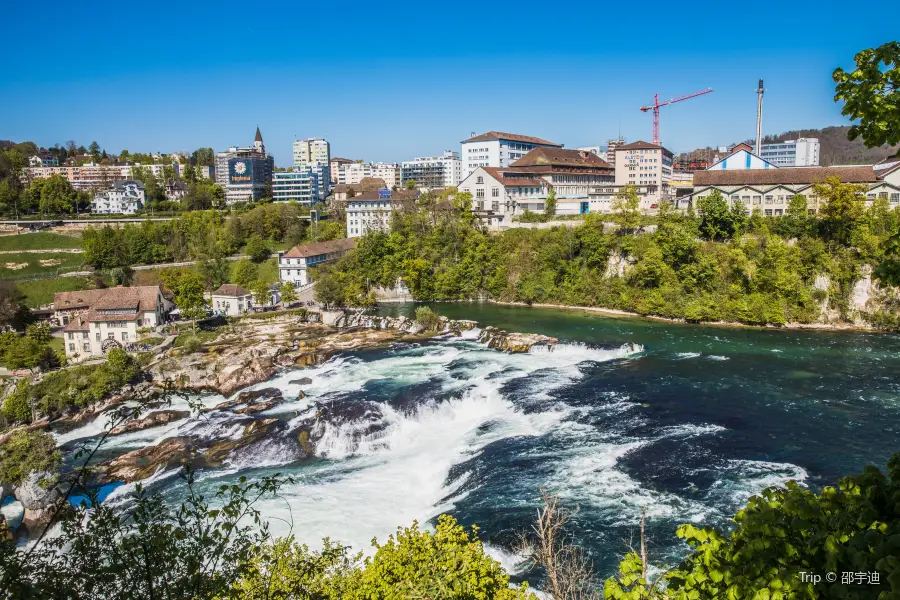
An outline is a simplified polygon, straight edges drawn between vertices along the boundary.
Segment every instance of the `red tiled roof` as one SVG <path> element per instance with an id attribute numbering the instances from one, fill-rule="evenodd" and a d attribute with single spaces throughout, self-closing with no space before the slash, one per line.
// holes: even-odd
<path id="1" fill-rule="evenodd" d="M 305 244 L 295 246 L 288 251 L 283 256 L 287 258 L 304 258 L 342 251 L 347 251 L 355 247 L 356 242 L 355 238 L 341 238 L 341 239 Z"/>
<path id="2" fill-rule="evenodd" d="M 503 185 L 508 187 L 535 186 L 539 187 L 547 183 L 539 177 L 531 178 L 521 177 L 523 178 L 505 177 L 509 173 L 498 167 L 481 167 L 492 177 Z"/>
<path id="3" fill-rule="evenodd" d="M 157 304 L 157 296 L 160 290 L 158 286 L 146 286 L 124 287 L 119 286 L 114 288 L 55 293 L 54 299 L 54 310 L 63 310 L 80 308 L 103 309 L 118 309 L 133 308 L 137 311 L 155 311 Z"/>
<path id="4" fill-rule="evenodd" d="M 596 168 L 612 169 L 611 165 L 592 152 L 581 150 L 573 150 L 558 148 L 534 148 L 524 156 L 509 166 L 512 168 L 538 166 L 554 166 Z"/>
<path id="5" fill-rule="evenodd" d="M 224 284 L 210 295 L 217 296 L 242 297 L 251 294 L 239 285 L 235 284 Z"/>
<path id="6" fill-rule="evenodd" d="M 89 322 L 84 315 L 77 315 L 64 327 L 63 331 L 67 332 L 84 331 L 89 331 Z"/>
<path id="7" fill-rule="evenodd" d="M 795 167 L 791 168 L 699 171 L 694 172 L 694 186 L 789 184 L 809 184 L 822 182 L 829 177 L 839 177 L 842 182 L 849 183 L 876 182 L 877 178 L 871 166 L 848 166 L 844 167 Z"/>
<path id="8" fill-rule="evenodd" d="M 478 135 L 462 141 L 461 143 L 481 141 L 489 141 L 502 139 L 512 141 L 558 147 L 562 148 L 562 145 L 540 138 L 534 137 L 495 131 L 491 131 Z"/>

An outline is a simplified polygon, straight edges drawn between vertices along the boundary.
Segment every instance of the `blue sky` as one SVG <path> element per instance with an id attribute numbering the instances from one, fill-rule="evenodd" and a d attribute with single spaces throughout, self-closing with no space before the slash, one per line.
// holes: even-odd
<path id="1" fill-rule="evenodd" d="M 5 8 L 0 33 L 8 48 L 18 49 L 16 65 L 6 61 L 0 73 L 0 139 L 32 140 L 44 146 L 73 139 L 86 145 L 95 139 L 109 151 L 172 151 L 250 143 L 257 124 L 278 164 L 288 165 L 291 140 L 324 135 L 332 144 L 332 155 L 371 160 L 397 161 L 453 149 L 473 131 L 501 130 L 539 136 L 571 146 L 602 145 L 619 131 L 631 141 L 651 138 L 651 116 L 637 110 L 658 92 L 663 99 L 713 87 L 714 93 L 661 109 L 662 142 L 674 151 L 734 142 L 754 136 L 756 82 L 765 78 L 764 133 L 847 123 L 833 99 L 832 69 L 849 66 L 855 52 L 899 37 L 900 1 L 866 1 L 863 14 L 846 15 L 847 2 L 666 3 L 536 2 L 495 3 L 237 2 L 128 3 L 16 2 Z"/>

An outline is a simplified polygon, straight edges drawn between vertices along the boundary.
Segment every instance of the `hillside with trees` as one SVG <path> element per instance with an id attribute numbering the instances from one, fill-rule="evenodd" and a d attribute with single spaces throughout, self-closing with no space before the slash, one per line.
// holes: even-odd
<path id="1" fill-rule="evenodd" d="M 900 146 L 891 146 L 885 145 L 868 148 L 860 137 L 851 141 L 848 136 L 851 126 L 831 126 L 820 129 L 805 129 L 788 131 L 780 134 L 764 136 L 763 143 L 776 143 L 801 137 L 819 139 L 821 145 L 820 152 L 820 162 L 822 166 L 853 164 L 873 164 L 900 151 Z"/>

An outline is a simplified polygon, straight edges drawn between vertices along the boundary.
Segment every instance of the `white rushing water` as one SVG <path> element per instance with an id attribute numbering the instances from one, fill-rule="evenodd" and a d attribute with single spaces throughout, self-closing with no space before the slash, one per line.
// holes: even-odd
<path id="1" fill-rule="evenodd" d="M 279 387 L 287 401 L 258 416 L 279 416 L 287 421 L 289 436 L 320 407 L 346 407 L 342 402 L 372 403 L 378 409 L 349 421 L 337 419 L 320 423 L 322 437 L 316 444 L 317 460 L 299 461 L 297 446 L 276 435 L 230 456 L 227 469 L 202 474 L 200 481 L 211 488 L 247 469 L 279 470 L 296 480 L 282 487 L 277 497 L 263 499 L 257 505 L 275 535 L 293 534 L 315 548 L 324 536 L 367 551 L 373 536 L 382 541 L 400 525 L 421 524 L 454 507 L 472 493 L 481 493 L 481 481 L 471 481 L 473 470 L 455 468 L 480 456 L 492 444 L 520 439 L 549 442 L 523 444 L 515 457 L 541 467 L 522 471 L 524 493 L 511 501 L 531 507 L 540 487 L 558 495 L 568 504 L 588 507 L 607 516 L 607 524 L 634 525 L 644 505 L 649 516 L 702 522 L 712 510 L 708 502 L 644 488 L 621 468 L 620 460 L 640 447 L 663 440 L 693 440 L 723 434 L 725 428 L 707 424 L 667 426 L 648 437 L 631 438 L 584 423 L 578 416 L 602 414 L 626 419 L 636 406 L 625 396 L 612 394 L 593 404 L 567 403 L 560 392 L 580 380 L 597 364 L 615 360 L 640 360 L 641 346 L 602 349 L 566 342 L 552 349 L 537 347 L 527 354 L 508 354 L 487 349 L 468 332 L 461 338 L 448 337 L 426 345 L 401 346 L 373 355 L 344 355 L 312 368 L 285 372 L 254 388 Z M 169 437 L 188 434 L 218 439 L 239 437 L 249 419 L 226 411 L 215 411 L 109 439 L 109 447 L 123 451 L 158 443 Z M 806 475 L 791 465 L 734 461 L 716 493 L 748 496 L 766 485 Z M 98 434 L 104 423 L 100 419 L 57 438 L 60 444 Z M 498 547 L 490 550 L 513 570 L 518 557 Z M 174 471 L 155 474 L 149 484 L 172 486 Z M 133 483 L 114 490 L 107 501 L 122 502 L 133 488 Z M 208 408 L 224 400 L 221 396 L 202 398 Z M 407 397 L 408 401 L 387 401 L 391 396 Z M 700 356 L 686 353 L 681 358 Z"/>

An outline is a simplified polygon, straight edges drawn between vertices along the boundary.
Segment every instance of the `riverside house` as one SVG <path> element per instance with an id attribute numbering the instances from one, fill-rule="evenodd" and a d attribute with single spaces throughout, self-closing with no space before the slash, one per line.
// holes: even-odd
<path id="1" fill-rule="evenodd" d="M 290 282 L 296 287 L 304 287 L 310 283 L 308 268 L 339 259 L 348 253 L 355 245 L 355 239 L 343 238 L 334 240 L 297 245 L 286 252 L 278 252 L 279 275 L 282 282 Z"/>

